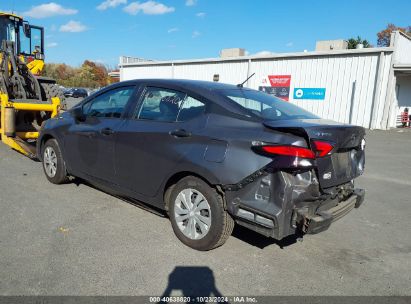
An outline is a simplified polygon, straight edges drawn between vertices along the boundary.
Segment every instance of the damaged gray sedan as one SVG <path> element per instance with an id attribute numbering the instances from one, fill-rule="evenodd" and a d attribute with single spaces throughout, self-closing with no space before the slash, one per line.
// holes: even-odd
<path id="1" fill-rule="evenodd" d="M 324 120 L 290 103 L 261 92 L 233 85 L 187 80 L 161 80 L 157 79 L 122 82 L 108 87 L 83 100 L 79 105 L 44 124 L 38 141 L 37 152 L 49 181 L 56 184 L 68 182 L 70 177 L 78 177 L 114 195 L 141 202 L 166 211 L 176 235 L 183 243 L 197 250 L 210 250 L 223 244 L 229 237 L 236 223 L 262 234 L 279 240 L 291 235 L 323 232 L 335 221 L 362 204 L 365 192 L 354 187 L 354 179 L 364 172 L 365 128 Z"/>

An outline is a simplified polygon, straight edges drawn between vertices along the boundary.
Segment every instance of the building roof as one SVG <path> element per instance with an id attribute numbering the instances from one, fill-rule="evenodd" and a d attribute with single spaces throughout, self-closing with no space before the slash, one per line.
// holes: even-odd
<path id="1" fill-rule="evenodd" d="M 216 58 L 196 59 L 178 60 L 156 61 L 142 61 L 138 57 L 135 62 L 131 61 L 129 56 L 124 56 L 120 57 L 119 67 L 142 66 L 161 65 L 165 65 L 176 64 L 174 65 L 192 63 L 192 64 L 199 63 L 229 62 L 255 60 L 265 60 L 296 57 L 296 58 L 328 56 L 356 55 L 386 52 L 393 52 L 395 48 L 391 47 L 379 47 L 377 48 L 352 49 L 344 50 L 322 51 L 301 52 L 287 53 L 282 53 L 260 56 L 247 56 L 224 58 Z"/>
<path id="2" fill-rule="evenodd" d="M 394 71 L 398 73 L 409 74 L 411 74 L 411 63 L 409 64 L 394 64 L 393 67 Z"/>

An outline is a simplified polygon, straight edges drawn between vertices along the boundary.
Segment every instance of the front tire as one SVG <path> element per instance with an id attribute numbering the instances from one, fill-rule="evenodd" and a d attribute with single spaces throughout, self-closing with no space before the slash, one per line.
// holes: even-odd
<path id="1" fill-rule="evenodd" d="M 42 159 L 43 169 L 47 179 L 54 184 L 62 184 L 67 182 L 68 178 L 65 164 L 59 145 L 55 139 L 49 139 L 44 145 L 42 151 Z"/>
<path id="2" fill-rule="evenodd" d="M 169 200 L 169 216 L 174 232 L 181 242 L 194 249 L 204 251 L 213 249 L 223 245 L 231 234 L 234 226 L 234 221 L 224 208 L 223 198 L 217 191 L 202 180 L 195 177 L 190 176 L 182 179 L 173 187 Z"/>

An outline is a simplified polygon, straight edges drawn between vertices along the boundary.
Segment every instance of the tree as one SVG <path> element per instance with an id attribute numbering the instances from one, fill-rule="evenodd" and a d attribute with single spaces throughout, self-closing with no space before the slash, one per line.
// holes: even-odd
<path id="1" fill-rule="evenodd" d="M 363 39 L 359 36 L 356 37 L 358 38 L 350 38 L 348 41 L 348 49 L 356 49 L 359 44 L 362 44 L 364 48 L 369 48 L 373 46 L 365 39 Z"/>
<path id="2" fill-rule="evenodd" d="M 105 66 L 101 64 L 97 64 L 97 63 L 91 61 L 85 60 L 82 66 L 83 67 L 87 66 L 90 67 L 91 71 L 94 76 L 94 80 L 98 83 L 100 87 L 106 86 L 109 82 L 108 72 Z"/>
<path id="3" fill-rule="evenodd" d="M 394 31 L 400 31 L 407 34 L 411 34 L 411 26 L 405 27 L 398 27 L 391 23 L 387 25 L 386 29 L 383 30 L 377 33 L 377 37 L 378 37 L 377 41 L 377 45 L 381 47 L 386 47 L 390 46 L 391 33 Z"/>
<path id="4" fill-rule="evenodd" d="M 55 79 L 57 83 L 66 87 L 82 87 L 93 88 L 104 87 L 112 82 L 108 74 L 108 69 L 103 65 L 87 60 L 85 60 L 81 66 L 76 68 L 69 66 L 65 64 L 46 64 L 43 72 L 43 76 L 49 77 Z"/>

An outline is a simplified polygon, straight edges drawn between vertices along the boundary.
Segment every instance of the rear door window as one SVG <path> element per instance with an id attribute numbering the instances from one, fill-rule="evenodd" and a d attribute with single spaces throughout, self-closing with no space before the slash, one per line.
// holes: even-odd
<path id="1" fill-rule="evenodd" d="M 135 118 L 147 120 L 162 121 L 168 122 L 172 122 L 176 121 L 179 112 L 182 104 L 186 97 L 185 93 L 169 89 L 160 88 L 152 87 L 147 87 L 144 93 L 140 109 L 138 113 L 136 113 Z"/>
<path id="2" fill-rule="evenodd" d="M 205 107 L 204 103 L 190 96 L 183 92 L 170 89 L 151 87 L 147 87 L 144 93 L 139 111 L 136 113 L 135 118 L 140 119 L 157 121 L 174 122 L 179 121 L 181 122 L 189 120 L 199 116 L 204 113 Z"/>
<path id="3" fill-rule="evenodd" d="M 188 96 L 187 97 L 183 103 L 179 113 L 178 116 L 178 121 L 187 121 L 197 117 L 201 115 L 205 112 L 205 104 L 202 102 L 192 97 Z"/>

